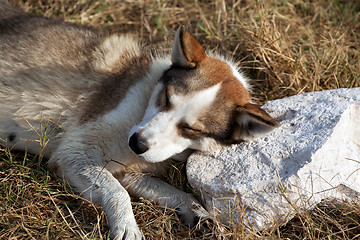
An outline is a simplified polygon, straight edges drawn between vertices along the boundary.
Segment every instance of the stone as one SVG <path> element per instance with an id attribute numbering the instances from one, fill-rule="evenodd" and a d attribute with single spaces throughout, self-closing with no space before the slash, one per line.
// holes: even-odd
<path id="1" fill-rule="evenodd" d="M 227 147 L 216 153 L 194 153 L 189 157 L 187 167 L 187 174 L 189 182 L 195 190 L 199 191 L 205 202 L 205 208 L 223 223 L 244 222 L 246 226 L 260 230 L 283 224 L 294 216 L 297 211 L 311 208 L 324 199 L 348 199 L 355 200 L 359 198 L 360 186 L 360 88 L 352 88 L 313 92 L 268 102 L 262 107 L 282 125 L 269 134 L 252 142 L 247 142 Z"/>

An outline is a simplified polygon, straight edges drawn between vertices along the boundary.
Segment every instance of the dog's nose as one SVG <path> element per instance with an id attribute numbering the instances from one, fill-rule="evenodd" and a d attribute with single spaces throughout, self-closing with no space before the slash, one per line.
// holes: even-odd
<path id="1" fill-rule="evenodd" d="M 135 152 L 133 153 L 140 154 L 144 153 L 149 149 L 147 141 L 143 138 L 137 133 L 135 133 L 130 137 L 129 142 L 129 144 L 130 148 Z"/>

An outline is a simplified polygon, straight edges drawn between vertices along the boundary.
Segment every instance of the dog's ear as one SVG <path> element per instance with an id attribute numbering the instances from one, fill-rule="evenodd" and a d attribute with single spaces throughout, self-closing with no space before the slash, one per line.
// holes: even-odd
<path id="1" fill-rule="evenodd" d="M 180 26 L 176 32 L 172 48 L 171 59 L 173 65 L 189 68 L 193 68 L 206 57 L 205 51 L 198 41 L 183 27 L 185 26 Z"/>
<path id="2" fill-rule="evenodd" d="M 252 140 L 256 138 L 261 137 L 280 125 L 279 122 L 272 118 L 268 113 L 261 109 L 259 105 L 249 103 L 242 106 L 237 106 L 235 109 L 235 120 L 236 122 L 232 137 L 232 143 L 239 143 L 237 142 Z"/>

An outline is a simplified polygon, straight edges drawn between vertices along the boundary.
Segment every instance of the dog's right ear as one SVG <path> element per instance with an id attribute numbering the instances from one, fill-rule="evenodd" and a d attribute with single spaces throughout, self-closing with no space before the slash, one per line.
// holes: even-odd
<path id="1" fill-rule="evenodd" d="M 185 26 L 180 26 L 176 32 L 172 48 L 171 58 L 172 64 L 177 66 L 189 68 L 194 68 L 200 62 L 206 58 L 206 54 L 204 48 L 200 44 L 184 27 Z"/>
<path id="2" fill-rule="evenodd" d="M 280 126 L 279 122 L 274 119 L 266 112 L 257 105 L 249 103 L 242 106 L 237 106 L 234 113 L 235 117 L 236 124 L 233 131 L 232 139 L 232 143 L 240 143 L 238 142 L 253 140 L 264 135 L 268 133 L 274 129 Z"/>

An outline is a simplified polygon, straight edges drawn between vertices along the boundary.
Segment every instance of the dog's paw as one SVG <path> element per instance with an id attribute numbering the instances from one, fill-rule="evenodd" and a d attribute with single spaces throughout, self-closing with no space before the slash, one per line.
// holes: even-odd
<path id="1" fill-rule="evenodd" d="M 191 196 L 187 202 L 180 206 L 179 205 L 178 212 L 180 218 L 184 224 L 190 227 L 194 226 L 198 223 L 200 219 L 207 219 L 211 218 L 211 216 L 201 205 L 196 199 Z"/>
<path id="2" fill-rule="evenodd" d="M 118 240 L 139 240 L 143 239 L 142 233 L 136 224 L 126 224 L 124 225 L 119 227 L 118 231 L 113 234 L 112 235 L 111 239 Z"/>

